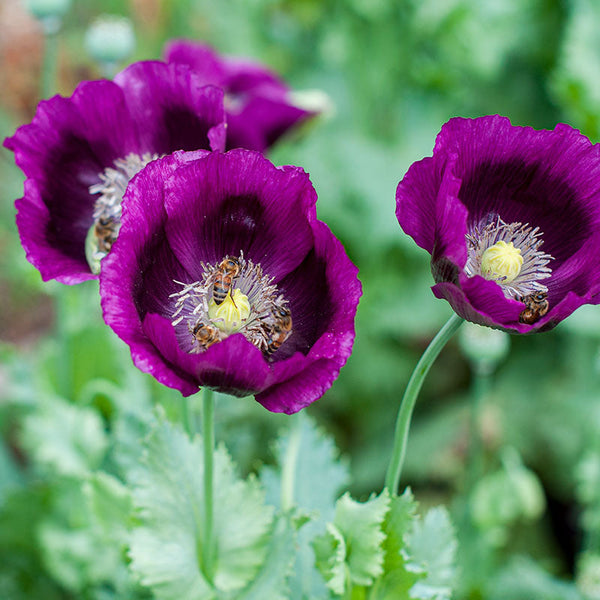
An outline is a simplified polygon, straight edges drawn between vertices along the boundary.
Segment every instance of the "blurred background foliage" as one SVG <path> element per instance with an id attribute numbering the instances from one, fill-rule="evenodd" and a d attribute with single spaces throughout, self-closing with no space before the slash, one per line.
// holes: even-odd
<path id="1" fill-rule="evenodd" d="M 334 438 L 350 464 L 352 494 L 360 499 L 382 488 L 399 400 L 416 360 L 451 310 L 432 296 L 428 256 L 401 232 L 394 215 L 396 185 L 412 162 L 430 154 L 440 125 L 453 116 L 508 115 L 514 124 L 548 128 L 566 121 L 597 142 L 600 136 L 600 4 L 595 0 L 100 0 L 73 1 L 58 38 L 58 92 L 68 96 L 79 80 L 101 77 L 101 70 L 84 51 L 85 31 L 95 17 L 107 13 L 127 16 L 133 23 L 137 45 L 131 60 L 160 58 L 164 42 L 177 36 L 206 41 L 222 52 L 254 57 L 281 73 L 295 90 L 321 89 L 330 100 L 326 115 L 278 144 L 269 157 L 277 164 L 296 164 L 308 171 L 319 195 L 318 213 L 339 237 L 359 269 L 365 293 L 359 307 L 355 351 L 332 390 L 307 410 Z M 502 600 L 600 598 L 600 308 L 588 306 L 548 334 L 510 338 L 510 352 L 493 373 L 480 374 L 454 339 L 441 355 L 425 385 L 414 418 L 403 481 L 424 506 L 443 503 L 451 508 L 460 543 L 457 598 Z M 71 288 L 44 282 L 25 259 L 14 223 L 14 200 L 22 194 L 22 176 L 8 150 L 0 149 L 0 459 L 0 598 L 149 598 L 128 576 L 122 543 L 113 526 L 125 511 L 118 478 L 137 457 L 153 403 L 177 419 L 181 397 L 134 370 L 127 350 L 102 323 L 95 282 Z M 31 118 L 37 105 L 44 40 L 39 26 L 16 0 L 0 0 L 0 138 Z M 272 443 L 289 418 L 268 413 L 253 401 L 218 397 L 216 430 L 245 474 L 273 461 Z M 115 477 L 107 481 L 93 474 L 99 468 Z"/>

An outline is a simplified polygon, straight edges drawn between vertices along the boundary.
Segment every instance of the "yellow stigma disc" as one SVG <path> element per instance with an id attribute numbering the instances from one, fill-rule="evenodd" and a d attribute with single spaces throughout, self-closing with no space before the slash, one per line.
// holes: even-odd
<path id="1" fill-rule="evenodd" d="M 507 243 L 503 241 L 499 241 L 490 247 L 483 253 L 481 263 L 481 272 L 482 276 L 489 280 L 499 280 L 503 283 L 511 283 L 519 274 L 523 264 L 523 259 L 520 249 L 514 246 L 512 242 Z"/>
<path id="2" fill-rule="evenodd" d="M 239 330 L 247 319 L 250 313 L 250 305 L 247 296 L 242 293 L 239 289 L 235 289 L 232 299 L 230 290 L 221 304 L 217 305 L 212 298 L 209 304 L 208 315 L 214 325 L 224 332 L 228 334 L 234 333 Z"/>

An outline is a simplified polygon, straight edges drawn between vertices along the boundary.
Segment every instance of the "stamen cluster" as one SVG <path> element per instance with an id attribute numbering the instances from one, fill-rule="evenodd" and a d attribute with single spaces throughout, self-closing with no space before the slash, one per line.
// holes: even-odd
<path id="1" fill-rule="evenodd" d="M 114 242 L 117 238 L 121 223 L 122 210 L 121 205 L 124 193 L 131 178 L 150 162 L 160 157 L 158 154 L 145 153 L 141 156 L 131 153 L 124 158 L 114 161 L 114 168 L 110 167 L 106 168 L 104 172 L 99 174 L 100 182 L 89 187 L 90 194 L 101 194 L 95 201 L 93 216 L 94 223 L 88 236 L 90 249 L 87 253 L 89 262 L 93 272 L 99 272 L 99 262 L 110 250 Z"/>
<path id="2" fill-rule="evenodd" d="M 520 299 L 536 292 L 547 292 L 548 288 L 539 281 L 550 277 L 552 269 L 547 266 L 554 257 L 539 250 L 543 242 L 543 234 L 538 227 L 533 228 L 528 224 L 518 222 L 507 224 L 497 215 L 491 215 L 486 219 L 479 222 L 469 230 L 466 236 L 468 255 L 465 271 L 468 276 L 481 275 L 488 279 L 493 279 L 501 286 L 506 297 L 514 299 Z M 489 249 L 500 246 L 519 252 L 520 269 L 509 268 L 505 274 L 499 274 L 495 272 L 486 265 L 485 254 Z"/>
<path id="3" fill-rule="evenodd" d="M 223 265 L 232 261 L 231 257 L 227 256 L 217 265 L 202 263 L 202 280 L 188 284 L 176 281 L 184 289 L 169 296 L 175 299 L 173 317 L 173 325 L 177 328 L 182 322 L 186 322 L 190 335 L 190 345 L 188 352 L 199 353 L 235 333 L 241 333 L 267 357 L 271 356 L 279 348 L 292 332 L 292 320 L 287 300 L 279 293 L 277 286 L 273 284 L 273 278 L 263 272 L 261 265 L 245 259 L 241 251 L 239 257 L 233 259 L 239 266 L 237 273 L 229 278 L 223 276 Z M 228 290 L 223 290 L 223 281 L 227 281 Z"/>

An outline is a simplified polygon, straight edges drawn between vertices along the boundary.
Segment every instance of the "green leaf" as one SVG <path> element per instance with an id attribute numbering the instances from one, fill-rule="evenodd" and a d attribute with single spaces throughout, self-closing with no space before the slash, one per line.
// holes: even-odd
<path id="1" fill-rule="evenodd" d="M 75 406 L 60 399 L 47 397 L 42 400 L 40 409 L 24 419 L 21 439 L 24 447 L 42 469 L 53 471 L 62 475 L 80 477 L 97 468 L 104 457 L 108 442 L 101 417 L 93 409 Z"/>
<path id="2" fill-rule="evenodd" d="M 48 510 L 48 490 L 46 486 L 31 485 L 13 491 L 7 498 L 0 511 L 0 597 L 15 600 L 27 600 L 33 598 L 53 600 L 65 597 L 64 591 L 56 581 L 52 579 L 42 564 L 42 553 L 39 542 L 38 531 L 39 524 L 45 517 Z"/>
<path id="3" fill-rule="evenodd" d="M 153 422 L 152 415 L 152 405 L 144 395 L 131 393 L 128 398 L 135 398 L 135 402 L 130 402 L 130 408 L 123 405 L 117 398 L 118 408 L 113 419 L 112 435 L 113 441 L 110 458 L 117 468 L 118 473 L 124 477 L 128 472 L 139 464 L 139 457 L 143 450 L 141 443 L 147 436 L 152 427 Z"/>
<path id="4" fill-rule="evenodd" d="M 296 541 L 296 530 L 290 515 L 284 515 L 275 520 L 266 557 L 257 575 L 247 588 L 242 591 L 233 593 L 232 600 L 263 600 L 267 598 L 271 600 L 287 600 L 289 597 L 288 580 L 291 573 L 296 551 L 295 545 Z"/>
<path id="5" fill-rule="evenodd" d="M 390 500 L 386 490 L 380 496 L 372 498 L 365 503 L 354 502 L 347 492 L 338 502 L 336 506 L 336 513 L 334 522 L 343 534 L 346 542 L 347 550 L 347 560 L 350 571 L 351 580 L 355 583 L 361 585 L 370 585 L 377 576 L 383 571 L 383 551 L 381 546 L 385 537 L 382 531 L 381 526 L 389 507 Z"/>
<path id="6" fill-rule="evenodd" d="M 74 592 L 81 592 L 90 581 L 98 580 L 99 573 L 109 571 L 114 565 L 114 552 L 103 552 L 92 537 L 86 528 L 68 530 L 64 525 L 53 520 L 47 520 L 40 525 L 39 532 L 40 544 L 43 550 L 46 567 L 55 579 L 68 589 Z"/>
<path id="7" fill-rule="evenodd" d="M 126 544 L 131 515 L 133 507 L 131 494 L 127 487 L 112 475 L 99 471 L 90 477 L 83 485 L 83 493 L 86 500 L 96 529 L 100 532 L 109 533 L 110 539 L 113 543 L 118 540 L 122 544 Z"/>
<path id="8" fill-rule="evenodd" d="M 274 510 L 264 504 L 264 493 L 254 478 L 244 481 L 237 478 L 230 459 L 224 449 L 217 449 L 214 456 L 214 516 L 213 527 L 216 547 L 214 587 L 204 577 L 201 558 L 204 521 L 203 451 L 201 440 L 197 435 L 192 442 L 180 428 L 167 422 L 162 416 L 145 443 L 145 451 L 140 464 L 130 470 L 128 479 L 133 486 L 134 505 L 138 512 L 139 524 L 133 531 L 130 547 L 133 569 L 138 574 L 143 585 L 150 586 L 158 599 L 205 600 L 218 597 L 220 593 L 241 590 L 255 578 L 266 557 L 268 546 L 268 538 Z"/>
<path id="9" fill-rule="evenodd" d="M 313 546 L 316 557 L 316 564 L 327 583 L 327 587 L 337 594 L 341 596 L 344 592 L 348 583 L 349 574 L 346 563 L 346 557 L 347 549 L 343 534 L 333 524 L 329 523 L 325 534 L 316 538 L 313 542 Z"/>
<path id="10" fill-rule="evenodd" d="M 328 587 L 336 593 L 344 593 L 348 585 L 369 586 L 383 573 L 384 552 L 382 546 L 385 536 L 382 525 L 391 501 L 385 489 L 381 496 L 373 497 L 364 503 L 356 502 L 347 493 L 338 500 L 333 524 L 328 525 L 326 533 L 315 540 L 314 547 L 317 558 L 317 565 L 327 582 Z"/>
<path id="11" fill-rule="evenodd" d="M 402 554 L 405 547 L 405 537 L 412 529 L 414 520 L 416 516 L 417 504 L 414 499 L 411 491 L 407 488 L 401 496 L 391 498 L 390 505 L 390 509 L 386 516 L 383 526 L 386 537 L 383 547 L 385 552 L 384 569 L 386 573 L 390 572 L 397 568 L 405 566 L 405 560 Z"/>
<path id="12" fill-rule="evenodd" d="M 92 509 L 95 503 L 90 501 L 89 481 L 82 485 L 81 481 L 64 479 L 52 487 L 52 509 L 41 522 L 37 533 L 40 547 L 46 568 L 61 585 L 80 595 L 92 587 L 109 587 L 121 592 L 124 597 L 132 597 L 134 585 L 125 562 L 125 536 L 122 531 L 125 526 L 124 517 L 128 516 L 128 510 L 124 514 L 115 514 L 112 519 L 99 519 Z M 96 481 L 106 480 L 109 476 L 95 476 Z M 112 492 L 112 498 L 118 497 Z M 105 495 L 110 496 L 105 489 Z M 110 502 L 108 496 L 105 501 Z M 91 483 L 93 489 L 95 484 Z"/>
<path id="13" fill-rule="evenodd" d="M 292 475 L 285 483 L 290 487 L 286 492 L 291 500 L 305 515 L 307 522 L 299 529 L 297 542 L 298 549 L 292 575 L 290 580 L 291 598 L 300 600 L 304 598 L 322 598 L 327 592 L 321 575 L 315 567 L 315 555 L 311 544 L 317 535 L 324 531 L 326 523 L 332 520 L 335 512 L 335 501 L 339 492 L 349 481 L 347 462 L 340 460 L 338 451 L 332 437 L 316 427 L 315 423 L 302 412 L 293 418 L 292 427 L 276 444 L 276 455 L 279 465 Z M 282 493 L 282 477 L 278 469 L 266 467 L 261 470 L 261 479 L 267 491 L 267 501 L 279 507 Z"/>
<path id="14" fill-rule="evenodd" d="M 301 413 L 291 418 L 298 420 L 292 427 L 278 442 L 276 448 L 277 463 L 282 467 L 291 460 L 293 464 L 290 469 L 294 476 L 290 481 L 293 503 L 304 510 L 312 512 L 316 510 L 323 519 L 329 520 L 333 518 L 335 503 L 339 490 L 349 482 L 349 476 L 347 462 L 341 460 L 333 439 L 317 427 L 312 419 Z M 281 474 L 271 467 L 265 467 L 260 474 L 267 490 L 267 499 L 276 506 L 280 506 L 281 484 Z"/>
<path id="15" fill-rule="evenodd" d="M 376 581 L 368 600 L 395 600 L 409 597 L 409 592 L 418 579 L 424 575 L 406 562 L 406 536 L 412 531 L 416 517 L 417 505 L 413 498 L 411 491 L 407 489 L 401 497 L 391 497 L 390 507 L 383 524 L 383 529 L 386 535 L 386 539 L 383 543 L 384 557 L 384 574 Z"/>
<path id="16" fill-rule="evenodd" d="M 426 574 L 424 579 L 415 583 L 410 592 L 411 598 L 422 600 L 449 600 L 452 593 L 452 586 L 455 576 L 456 569 L 455 565 L 457 545 L 453 528 L 447 510 L 443 507 L 435 507 L 428 511 L 423 520 L 415 520 L 411 531 L 406 538 L 408 554 L 414 567 L 421 570 Z"/>

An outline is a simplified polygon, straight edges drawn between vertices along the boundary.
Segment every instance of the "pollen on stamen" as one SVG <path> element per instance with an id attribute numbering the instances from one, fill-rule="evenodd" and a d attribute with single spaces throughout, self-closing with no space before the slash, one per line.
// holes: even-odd
<path id="1" fill-rule="evenodd" d="M 554 257 L 540 250 L 543 240 L 543 234 L 539 228 L 518 222 L 507 224 L 497 215 L 493 215 L 471 227 L 466 236 L 468 255 L 465 271 L 469 277 L 480 275 L 499 284 L 507 298 L 520 299 L 536 292 L 547 292 L 548 288 L 541 281 L 550 277 L 553 271 L 548 265 Z"/>
<path id="2" fill-rule="evenodd" d="M 87 261 L 93 273 L 97 274 L 100 270 L 100 262 L 108 253 L 114 242 L 117 238 L 121 223 L 121 203 L 128 184 L 132 177 L 140 171 L 150 162 L 158 158 L 158 154 L 146 153 L 140 156 L 132 153 L 121 159 L 117 159 L 114 163 L 114 167 L 108 167 L 104 172 L 99 174 L 100 182 L 89 187 L 90 194 L 100 194 L 95 203 L 93 217 L 94 221 L 87 235 L 85 249 Z"/>
<path id="3" fill-rule="evenodd" d="M 225 277 L 221 267 L 230 257 L 226 257 L 215 265 L 202 263 L 202 277 L 200 281 L 189 283 L 174 281 L 183 288 L 170 296 L 174 302 L 172 321 L 179 339 L 186 351 L 193 353 L 203 352 L 209 347 L 235 333 L 241 333 L 269 359 L 292 334 L 292 319 L 287 300 L 273 283 L 273 278 L 264 274 L 260 264 L 255 264 L 250 260 L 246 261 L 241 251 L 239 257 L 233 257 L 239 264 L 239 271 L 233 276 Z"/>

